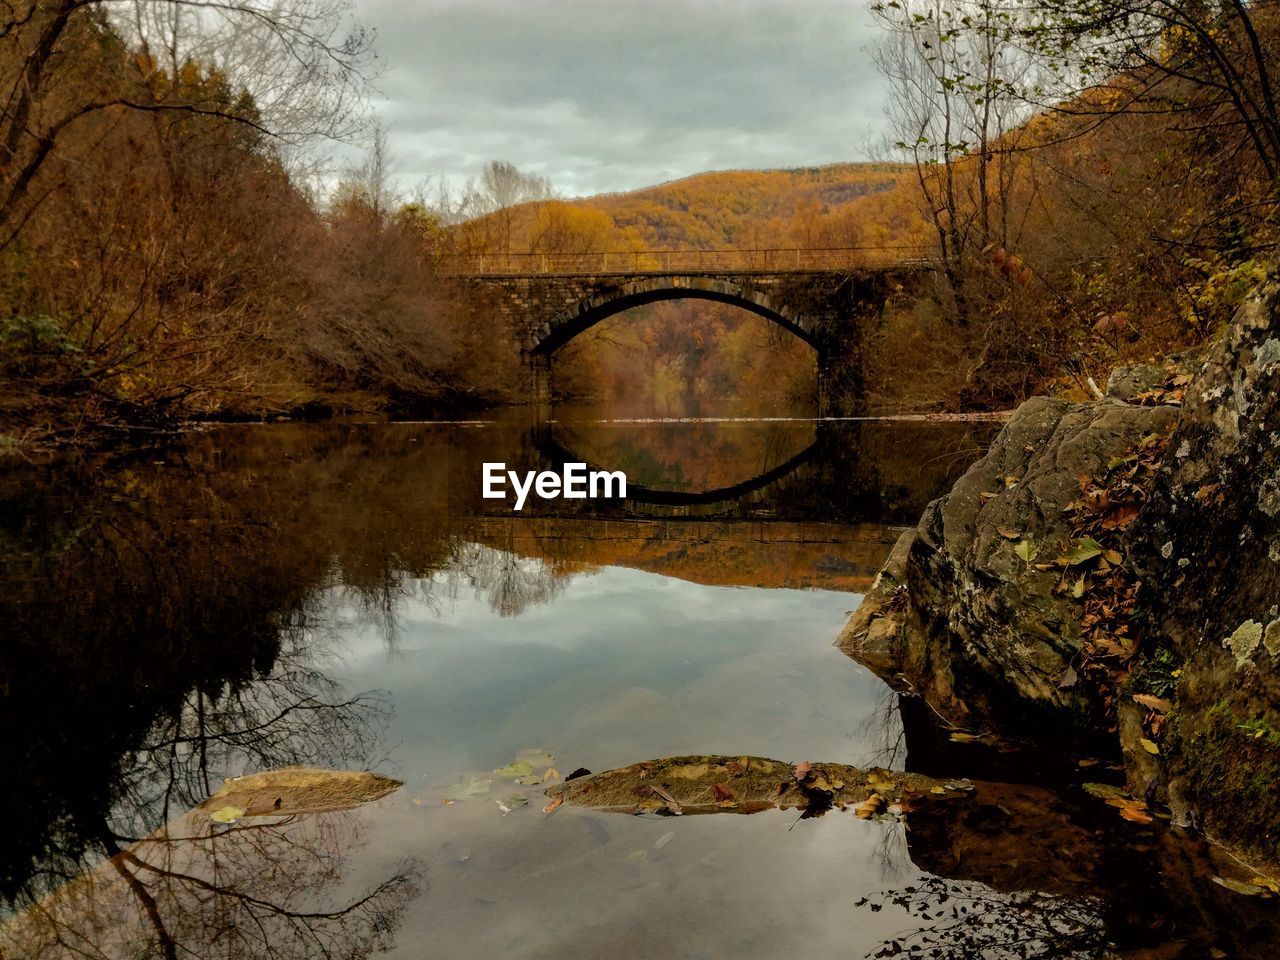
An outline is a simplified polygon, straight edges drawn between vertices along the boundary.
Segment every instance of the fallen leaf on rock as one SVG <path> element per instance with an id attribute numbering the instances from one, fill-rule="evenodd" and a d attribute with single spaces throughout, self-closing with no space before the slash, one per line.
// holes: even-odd
<path id="1" fill-rule="evenodd" d="M 1172 706 L 1171 702 L 1167 699 L 1162 698 L 1147 694 L 1135 694 L 1131 696 L 1135 702 L 1152 710 L 1162 713 L 1167 713 L 1171 710 Z"/>
<path id="2" fill-rule="evenodd" d="M 210 819 L 216 822 L 226 824 L 234 823 L 245 815 L 245 809 L 234 806 L 225 806 L 216 810 L 210 814 Z"/>
<path id="3" fill-rule="evenodd" d="M 543 809 L 543 814 L 550 814 L 560 807 L 564 799 L 562 794 L 552 799 Z"/>
<path id="4" fill-rule="evenodd" d="M 1214 876 L 1211 881 L 1235 893 L 1250 896 L 1256 896 L 1267 892 L 1266 888 L 1250 883 L 1229 878 Z"/>
<path id="5" fill-rule="evenodd" d="M 1090 537 L 1084 537 L 1074 542 L 1072 546 L 1065 555 L 1065 560 L 1068 565 L 1079 565 L 1103 554 L 1103 549 L 1097 541 Z"/>
<path id="6" fill-rule="evenodd" d="M 1139 516 L 1139 510 L 1137 506 L 1126 504 L 1114 510 L 1107 518 L 1103 520 L 1101 525 L 1104 530 L 1124 530 Z"/>
<path id="7" fill-rule="evenodd" d="M 823 774 L 819 773 L 810 778 L 805 785 L 811 790 L 823 793 L 833 794 L 840 788 L 831 783 Z"/>
<path id="8" fill-rule="evenodd" d="M 949 738 L 952 742 L 961 743 L 968 743 L 978 741 L 982 739 L 977 735 L 960 731 L 950 733 Z"/>
<path id="9" fill-rule="evenodd" d="M 1139 800 L 1132 797 L 1127 794 L 1120 794 L 1115 796 L 1107 797 L 1105 802 L 1110 805 L 1118 808 L 1122 808 L 1128 806 L 1140 809 L 1146 809 L 1147 805 L 1145 801 Z"/>
<path id="10" fill-rule="evenodd" d="M 853 811 L 858 818 L 866 820 L 872 819 L 881 809 L 884 803 L 884 799 L 879 793 L 873 793 L 864 801 L 854 806 Z"/>
<path id="11" fill-rule="evenodd" d="M 1073 666 L 1069 665 L 1059 678 L 1057 686 L 1061 689 L 1069 689 L 1075 687 L 1078 681 L 1078 676 L 1076 671 Z"/>
<path id="12" fill-rule="evenodd" d="M 1140 738 L 1138 742 L 1143 749 L 1150 754 L 1159 756 L 1160 752 L 1159 746 L 1151 740 L 1146 738 Z"/>
<path id="13" fill-rule="evenodd" d="M 1120 816 L 1125 820 L 1141 824 L 1149 824 L 1153 823 L 1153 819 L 1151 815 L 1134 805 L 1126 805 L 1119 808 Z"/>
<path id="14" fill-rule="evenodd" d="M 1014 548 L 1015 554 L 1025 562 L 1030 563 L 1035 560 L 1038 555 L 1038 548 L 1032 541 L 1024 539 L 1016 544 Z"/>

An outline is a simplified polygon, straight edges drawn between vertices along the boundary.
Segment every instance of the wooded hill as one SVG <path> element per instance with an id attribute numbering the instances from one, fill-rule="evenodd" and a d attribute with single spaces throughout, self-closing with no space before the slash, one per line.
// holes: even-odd
<path id="1" fill-rule="evenodd" d="M 455 228 L 453 242 L 459 252 L 534 252 L 572 254 L 608 251 L 687 249 L 781 249 L 858 246 L 923 249 L 929 242 L 926 226 L 902 187 L 914 180 L 914 168 L 904 164 L 843 163 L 817 167 L 780 170 L 708 172 L 635 191 L 567 200 L 541 198 L 471 220 Z"/>

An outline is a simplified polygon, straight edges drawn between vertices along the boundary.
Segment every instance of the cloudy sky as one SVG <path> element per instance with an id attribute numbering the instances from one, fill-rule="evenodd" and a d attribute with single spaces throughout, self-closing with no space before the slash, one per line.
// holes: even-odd
<path id="1" fill-rule="evenodd" d="M 355 0 L 357 17 L 376 29 L 380 64 L 378 112 L 387 132 L 398 181 L 406 188 L 430 176 L 459 186 L 489 159 L 504 159 L 548 177 L 563 196 L 632 189 L 710 169 L 795 167 L 861 158 L 881 130 L 885 92 L 867 52 L 878 36 L 865 0 Z"/>

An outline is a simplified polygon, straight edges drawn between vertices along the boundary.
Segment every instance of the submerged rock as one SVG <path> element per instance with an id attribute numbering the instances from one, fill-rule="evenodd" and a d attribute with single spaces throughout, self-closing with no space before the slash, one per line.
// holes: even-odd
<path id="1" fill-rule="evenodd" d="M 228 779 L 220 789 L 192 812 L 194 816 L 211 815 L 221 810 L 239 809 L 242 816 L 298 815 L 345 810 L 385 797 L 403 786 L 402 782 L 377 774 L 360 771 L 341 771 L 295 766 Z"/>
<path id="2" fill-rule="evenodd" d="M 681 814 L 726 812 L 751 813 L 774 808 L 801 808 L 814 815 L 829 809 L 863 805 L 860 813 L 870 815 L 913 798 L 945 799 L 969 795 L 972 784 L 937 779 L 919 774 L 873 768 L 863 769 L 839 763 L 796 764 L 755 756 L 694 755 L 651 760 L 557 784 L 546 791 L 554 807 L 564 803 L 612 812 Z"/>
<path id="3" fill-rule="evenodd" d="M 1098 784 L 1055 790 L 1039 784 L 956 781 L 876 768 L 865 770 L 839 763 L 788 763 L 768 758 L 691 755 L 637 763 L 548 788 L 549 811 L 565 804 L 609 814 L 738 814 L 799 807 L 809 816 L 843 807 L 851 830 L 853 817 L 880 820 L 887 837 L 900 837 L 912 863 L 927 876 L 863 900 L 901 906 L 911 902 L 956 920 L 972 912 L 978 927 L 1006 939 L 1009 931 L 1030 918 L 1037 930 L 1053 929 L 1055 956 L 1102 955 L 1085 947 L 1105 944 L 1152 950 L 1142 956 L 1272 956 L 1280 942 L 1280 919 L 1271 900 L 1232 893 L 1233 886 L 1248 886 L 1252 876 L 1196 838 L 1150 818 L 1137 823 L 1123 817 L 1123 790 Z M 983 945 L 997 946 L 962 923 L 936 927 L 955 956 L 986 956 Z M 683 827 L 655 823 L 653 848 L 672 858 L 687 856 L 681 844 L 671 842 Z M 877 955 L 909 955 L 890 939 Z M 753 843 L 753 833 L 734 831 L 735 843 Z M 793 856 L 804 859 L 808 845 L 800 840 Z M 764 884 L 777 880 L 767 870 L 754 880 Z"/>

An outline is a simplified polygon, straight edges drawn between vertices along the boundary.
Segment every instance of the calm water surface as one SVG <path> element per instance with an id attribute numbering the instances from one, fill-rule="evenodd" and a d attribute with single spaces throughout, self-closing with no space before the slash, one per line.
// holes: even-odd
<path id="1" fill-rule="evenodd" d="M 1275 942 L 1273 908 L 1213 885 L 1213 852 L 1176 833 L 1126 824 L 1073 783 L 1032 763 L 953 744 L 921 708 L 831 646 L 900 531 L 982 451 L 991 425 L 796 421 L 634 422 L 588 410 L 562 410 L 553 423 L 271 425 L 211 428 L 179 445 L 112 460 L 16 466 L 0 473 L 0 749 L 10 785 L 0 796 L 0 957 L 15 957 L 579 957 L 771 958 L 795 952 L 854 958 L 912 950 L 926 956 L 1264 956 Z M 864 822 L 843 811 L 807 821 L 780 810 L 749 816 L 630 817 L 565 807 L 544 816 L 542 788 L 494 772 L 525 758 L 536 774 L 604 770 L 659 756 L 714 753 L 885 766 L 1000 780 L 961 812 L 899 822 Z M 232 776 L 290 765 L 374 770 L 405 781 L 400 791 L 354 811 L 252 820 L 195 837 L 182 815 Z M 627 472 L 633 496 L 625 502 L 548 501 L 522 510 L 479 498 L 481 462 L 548 470 L 569 459 Z"/>

